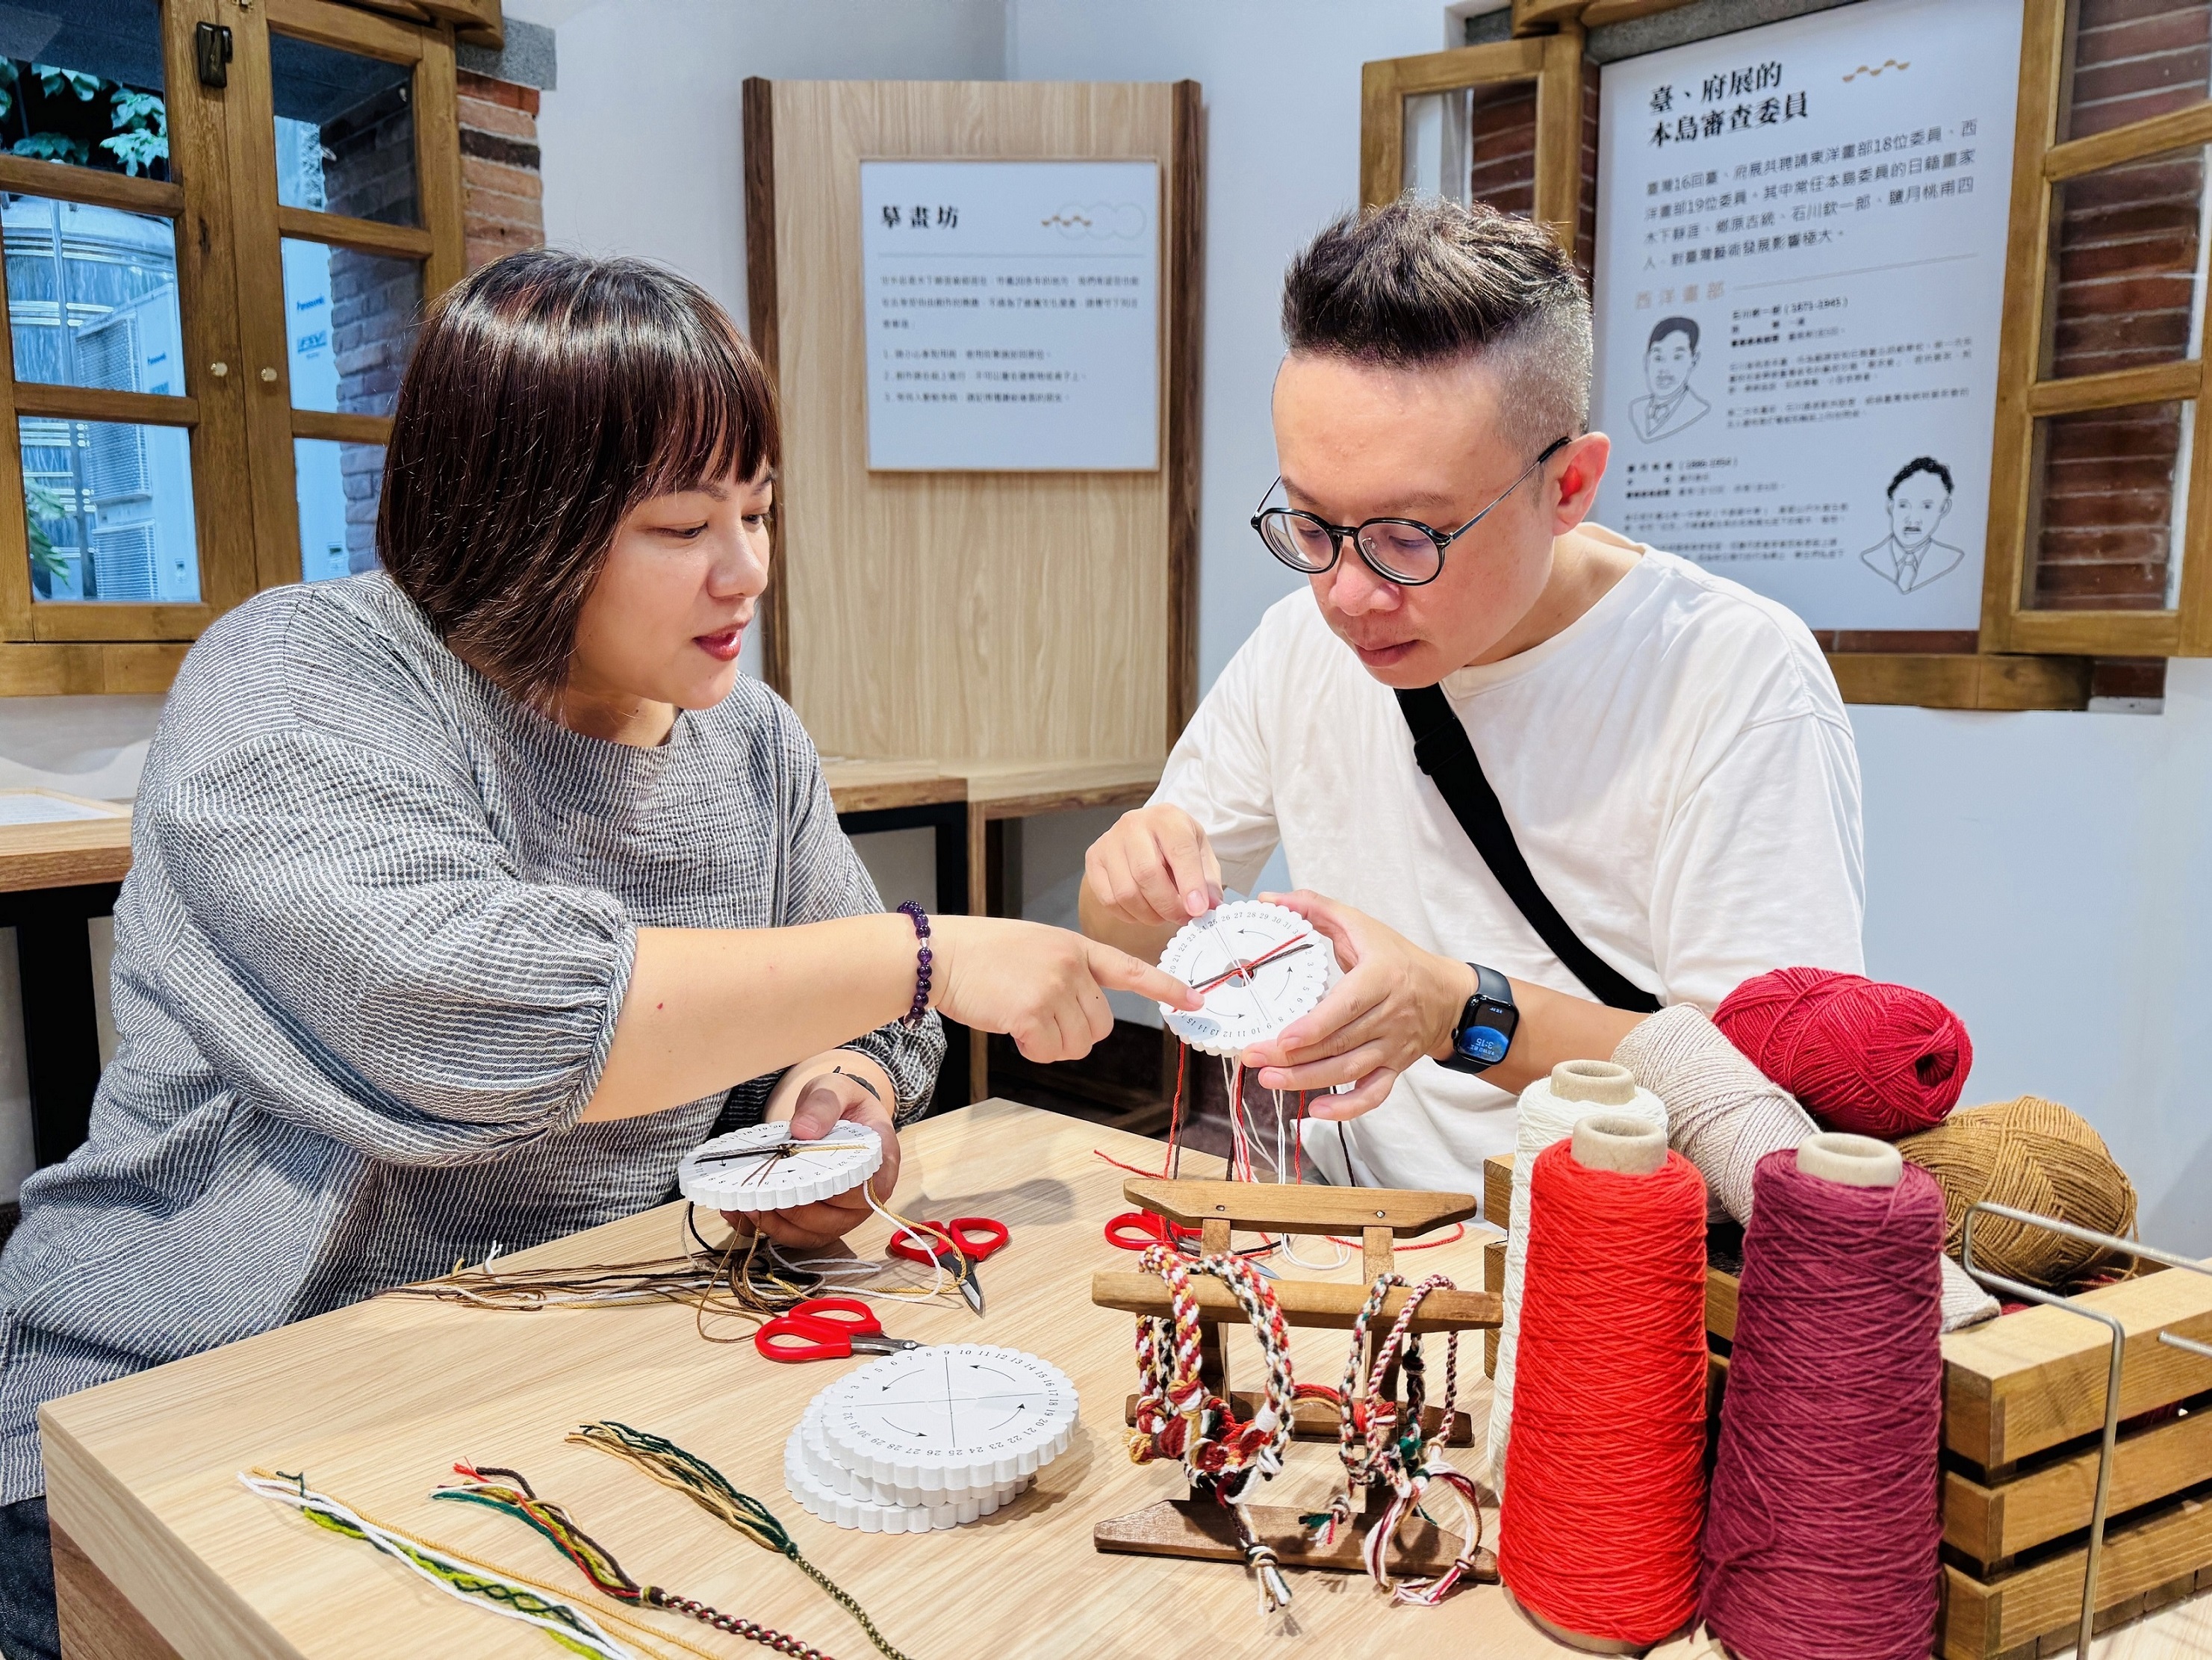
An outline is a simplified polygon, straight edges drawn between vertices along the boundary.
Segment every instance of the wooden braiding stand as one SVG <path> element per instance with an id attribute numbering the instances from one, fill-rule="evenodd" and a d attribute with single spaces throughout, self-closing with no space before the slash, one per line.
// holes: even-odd
<path id="1" fill-rule="evenodd" d="M 1376 1278 L 1394 1268 L 1394 1243 L 1477 1214 L 1477 1199 L 1462 1193 L 1135 1177 L 1124 1185 L 1132 1203 L 1172 1223 L 1200 1228 L 1202 1249 L 1209 1256 L 1228 1252 L 1234 1231 L 1302 1236 L 1358 1235 L 1362 1242 L 1363 1284 L 1280 1281 L 1270 1286 L 1288 1326 L 1350 1329 Z M 1098 1551 L 1243 1563 L 1230 1510 L 1195 1483 L 1189 1496 L 1097 1523 L 1093 1544 Z M 1255 1504 L 1245 1507 L 1255 1535 L 1273 1549 L 1282 1567 L 1361 1572 L 1364 1533 L 1389 1501 L 1388 1493 L 1371 1487 L 1365 1494 L 1365 1513 L 1328 1546 L 1320 1545 L 1301 1525 L 1296 1508 Z M 1202 1335 L 1201 1377 L 1207 1391 L 1231 1402 L 1239 1418 L 1250 1418 L 1259 1397 L 1231 1393 L 1224 1328 L 1246 1325 L 1244 1313 L 1225 1285 L 1194 1275 L 1190 1290 L 1208 1320 Z M 1411 1327 L 1417 1333 L 1492 1329 L 1502 1322 L 1502 1298 L 1494 1292 L 1438 1290 L 1423 1300 Z M 1460 1548 L 1454 1538 L 1418 1516 L 1402 1528 L 1389 1559 L 1395 1573 L 1430 1578 L 1449 1568 Z M 1093 1303 L 1138 1316 L 1167 1318 L 1171 1312 L 1168 1287 L 1151 1273 L 1127 1271 L 1094 1274 Z M 1294 1438 L 1338 1442 L 1339 1416 L 1326 1402 L 1308 1402 L 1294 1413 Z M 1393 1287 L 1369 1332 L 1365 1373 L 1375 1341 L 1403 1310 L 1408 1290 Z M 1446 1444 L 1468 1446 L 1475 1438 L 1467 1414 L 1455 1412 Z M 1486 1548 L 1477 1553 L 1474 1579 L 1496 1581 L 1495 1556 Z M 1443 1407 L 1425 1408 L 1424 1430 L 1435 1435 Z M 1399 1371 L 1391 1367 L 1383 1386 L 1389 1398 L 1398 1399 Z M 1133 1423 L 1136 1396 L 1128 1400 L 1128 1420 Z"/>

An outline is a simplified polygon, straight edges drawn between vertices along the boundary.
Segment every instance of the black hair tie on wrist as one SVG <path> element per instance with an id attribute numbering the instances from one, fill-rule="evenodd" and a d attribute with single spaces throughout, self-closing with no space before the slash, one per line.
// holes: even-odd
<path id="1" fill-rule="evenodd" d="M 933 953 L 929 945 L 931 928 L 927 912 L 915 901 L 901 902 L 896 909 L 909 917 L 918 939 L 916 986 L 912 1006 L 898 1024 L 908 1028 L 919 1025 L 927 1012 L 933 971 Z"/>
<path id="2" fill-rule="evenodd" d="M 882 1101 L 881 1093 L 872 1082 L 861 1075 L 847 1072 L 842 1066 L 833 1066 L 831 1075 L 845 1077 L 860 1087 L 880 1104 Z"/>

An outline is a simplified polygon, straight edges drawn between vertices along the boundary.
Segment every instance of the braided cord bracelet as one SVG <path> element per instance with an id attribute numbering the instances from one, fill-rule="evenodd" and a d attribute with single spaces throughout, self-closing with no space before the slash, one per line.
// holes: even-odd
<path id="1" fill-rule="evenodd" d="M 803 1556 L 794 1539 L 762 1502 L 738 1490 L 714 1467 L 671 1441 L 611 1420 L 580 1426 L 565 1439 L 595 1448 L 624 1460 L 663 1485 L 673 1488 L 762 1548 L 787 1557 L 850 1615 L 886 1660 L 910 1660 L 886 1639 L 858 1601 Z"/>
<path id="2" fill-rule="evenodd" d="M 539 1499 L 526 1479 L 515 1470 L 458 1463 L 453 1468 L 462 1482 L 434 1489 L 431 1498 L 475 1503 L 509 1514 L 528 1523 L 567 1557 L 599 1591 L 619 1601 L 683 1613 L 716 1629 L 735 1634 L 800 1660 L 831 1660 L 825 1653 L 798 1639 L 740 1616 L 724 1614 L 701 1602 L 638 1581 L 627 1573 L 609 1551 L 585 1532 L 560 1505 Z"/>
<path id="3" fill-rule="evenodd" d="M 1234 1254 L 1207 1255 L 1188 1262 L 1177 1252 L 1156 1243 L 1143 1253 L 1139 1265 L 1163 1280 L 1170 1293 L 1170 1318 L 1143 1317 L 1138 1321 L 1135 1346 L 1141 1386 L 1129 1456 L 1138 1463 L 1179 1457 L 1194 1486 L 1210 1489 L 1231 1514 L 1238 1542 L 1259 1585 L 1262 1614 L 1287 1606 L 1291 1595 L 1274 1550 L 1256 1535 L 1241 1498 L 1255 1470 L 1264 1481 L 1279 1471 L 1292 1429 L 1291 1406 L 1296 1389 L 1290 1358 L 1288 1330 L 1273 1294 L 1249 1262 Z M 1189 1284 L 1193 1274 L 1211 1276 L 1224 1282 L 1246 1314 L 1267 1365 L 1262 1403 L 1249 1422 L 1239 1423 L 1229 1402 L 1207 1391 L 1201 1372 L 1202 1318 Z"/>
<path id="4" fill-rule="evenodd" d="M 1355 1490 L 1382 1484 L 1391 1489 L 1391 1501 L 1367 1534 L 1363 1550 L 1370 1577 L 1395 1601 L 1433 1607 L 1473 1568 L 1483 1535 L 1479 1496 L 1470 1479 L 1445 1462 L 1441 1450 L 1456 1417 L 1457 1332 L 1448 1334 L 1444 1395 L 1437 1436 L 1426 1437 L 1423 1424 L 1425 1379 L 1419 1335 L 1411 1329 L 1420 1304 L 1432 1291 L 1456 1289 L 1449 1276 L 1436 1274 L 1412 1286 L 1395 1323 L 1377 1345 L 1364 1393 L 1355 1394 L 1367 1331 L 1393 1286 L 1410 1283 L 1396 1274 L 1378 1274 L 1352 1327 L 1339 1407 L 1340 1456 L 1347 1481 L 1326 1511 L 1301 1518 L 1325 1542 L 1334 1541 L 1338 1528 L 1349 1523 Z M 1394 1583 L 1386 1569 L 1388 1548 L 1431 1487 L 1440 1487 L 1453 1497 L 1460 1511 L 1462 1551 L 1447 1572 L 1433 1580 Z M 1406 1383 L 1403 1410 L 1383 1392 L 1392 1365 L 1399 1365 Z"/>

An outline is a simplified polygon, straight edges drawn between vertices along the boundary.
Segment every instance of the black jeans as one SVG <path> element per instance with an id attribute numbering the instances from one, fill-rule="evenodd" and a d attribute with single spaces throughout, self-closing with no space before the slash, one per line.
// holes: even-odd
<path id="1" fill-rule="evenodd" d="M 46 1502 L 40 1496 L 0 1508 L 0 1655 L 6 1660 L 61 1660 Z"/>

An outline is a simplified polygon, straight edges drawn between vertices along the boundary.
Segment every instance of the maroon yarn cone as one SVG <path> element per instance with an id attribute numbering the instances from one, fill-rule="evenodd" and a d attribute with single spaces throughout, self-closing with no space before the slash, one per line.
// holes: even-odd
<path id="1" fill-rule="evenodd" d="M 1699 1614 L 1736 1660 L 1926 1660 L 1939 1605 L 1940 1270 L 1946 1208 L 1936 1183 L 1909 1163 L 1896 1189 L 1850 1187 L 1801 1173 L 1791 1149 L 1759 1161 L 1703 1553 Z"/>

